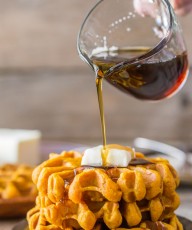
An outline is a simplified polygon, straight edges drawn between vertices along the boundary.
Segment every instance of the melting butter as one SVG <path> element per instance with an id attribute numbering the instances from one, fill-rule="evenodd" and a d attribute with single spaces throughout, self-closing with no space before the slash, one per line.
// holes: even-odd
<path id="1" fill-rule="evenodd" d="M 135 152 L 132 148 L 124 146 L 113 144 L 109 145 L 106 145 L 105 147 L 101 145 L 91 148 L 85 150 L 82 160 L 81 165 L 97 166 L 106 167 L 110 166 L 119 167 L 127 167 L 132 159 L 135 157 Z"/>

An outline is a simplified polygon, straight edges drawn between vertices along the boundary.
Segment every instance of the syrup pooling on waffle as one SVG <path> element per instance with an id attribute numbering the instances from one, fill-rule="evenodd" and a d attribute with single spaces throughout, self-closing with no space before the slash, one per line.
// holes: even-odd
<path id="1" fill-rule="evenodd" d="M 150 229 L 149 225 L 156 229 L 160 229 L 161 224 L 163 227 L 161 229 L 182 230 L 182 226 L 176 217 L 174 213 L 179 204 L 179 198 L 175 190 L 179 183 L 178 175 L 169 162 L 163 159 L 147 159 L 140 153 L 136 153 L 136 159 L 133 159 L 127 167 L 95 167 L 81 166 L 82 155 L 77 152 L 72 151 L 68 152 L 64 152 L 59 155 L 55 154 L 50 154 L 50 159 L 44 162 L 33 171 L 33 180 L 38 189 L 38 195 L 35 208 L 28 212 L 28 220 L 30 230 L 37 229 L 119 229 Z"/>
<path id="2" fill-rule="evenodd" d="M 37 195 L 37 191 L 35 186 L 31 179 L 33 168 L 25 165 L 17 165 L 7 164 L 0 167 L 0 199 L 9 199 L 21 197 L 25 197 L 29 196 L 30 197 L 34 197 Z"/>

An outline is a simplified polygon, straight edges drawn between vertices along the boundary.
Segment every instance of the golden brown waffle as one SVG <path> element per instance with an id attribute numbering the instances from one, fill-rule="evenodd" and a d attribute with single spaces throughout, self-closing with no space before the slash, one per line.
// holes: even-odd
<path id="1" fill-rule="evenodd" d="M 77 222 L 72 219 L 64 222 L 64 225 L 59 227 L 53 224 L 50 224 L 47 220 L 43 213 L 41 213 L 39 209 L 35 207 L 28 212 L 29 225 L 29 229 L 50 230 L 64 230 L 62 229 L 68 230 L 81 229 L 81 228 Z M 182 230 L 183 228 L 182 224 L 180 222 L 176 216 L 177 215 L 173 215 L 172 218 L 168 219 L 164 221 L 158 221 L 154 222 L 148 221 L 142 222 L 136 227 L 131 228 L 123 226 L 116 228 L 112 228 L 115 230 L 145 230 L 160 229 L 165 230 L 163 229 L 170 230 Z M 94 227 L 91 229 L 96 230 L 106 230 L 109 228 L 103 223 L 96 223 Z"/>
<path id="2" fill-rule="evenodd" d="M 33 183 L 31 178 L 32 174 L 33 168 L 25 165 L 19 165 L 7 164 L 0 167 L 0 204 L 1 208 L 0 213 L 0 217 L 7 217 L 22 216 L 26 215 L 26 212 L 33 206 L 35 202 L 35 198 L 37 195 L 37 190 L 35 184 Z"/>
<path id="3" fill-rule="evenodd" d="M 63 152 L 61 155 L 51 154 L 50 159 L 46 161 L 36 168 L 33 173 L 33 180 L 37 187 L 39 192 L 35 208 L 28 212 L 27 218 L 29 223 L 29 230 L 41 229 L 39 230 L 48 229 L 108 229 L 150 229 L 148 224 L 160 225 L 164 226 L 169 230 L 183 230 L 182 226 L 176 217 L 174 213 L 180 202 L 177 194 L 175 191 L 179 183 L 178 175 L 169 162 L 163 159 L 150 159 L 151 163 L 145 164 L 130 165 L 126 168 L 103 168 L 81 167 L 81 163 L 82 155 L 76 152 Z M 137 158 L 148 160 L 140 153 L 136 153 Z"/>

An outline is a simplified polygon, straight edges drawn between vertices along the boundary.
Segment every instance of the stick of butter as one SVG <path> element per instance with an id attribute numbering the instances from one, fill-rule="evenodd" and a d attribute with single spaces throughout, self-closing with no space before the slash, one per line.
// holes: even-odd
<path id="1" fill-rule="evenodd" d="M 36 165 L 40 163 L 40 143 L 41 135 L 40 131 L 36 130 L 32 130 L 12 129 L 0 129 L 0 164 L 11 163 L 20 163 L 27 164 L 32 166 Z"/>

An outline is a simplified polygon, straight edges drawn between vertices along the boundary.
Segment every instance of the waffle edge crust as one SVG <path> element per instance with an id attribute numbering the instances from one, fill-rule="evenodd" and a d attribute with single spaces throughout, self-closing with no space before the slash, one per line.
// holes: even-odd
<path id="1" fill-rule="evenodd" d="M 142 164 L 130 165 L 125 168 L 120 168 L 112 167 L 104 168 L 82 167 L 81 164 L 82 154 L 74 151 L 64 152 L 60 154 L 51 154 L 48 160 L 34 169 L 32 178 L 38 189 L 38 195 L 36 201 L 36 206 L 28 212 L 27 217 L 30 230 L 55 230 L 68 229 L 66 230 L 81 229 L 89 230 L 94 229 L 107 229 L 154 230 L 183 230 L 183 227 L 177 218 L 174 212 L 180 204 L 180 200 L 178 195 L 175 191 L 179 184 L 179 178 L 177 173 L 167 160 L 161 158 L 147 159 L 142 153 L 136 153 L 136 159 L 150 160 L 149 164 Z"/>

